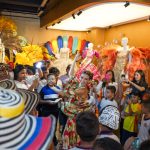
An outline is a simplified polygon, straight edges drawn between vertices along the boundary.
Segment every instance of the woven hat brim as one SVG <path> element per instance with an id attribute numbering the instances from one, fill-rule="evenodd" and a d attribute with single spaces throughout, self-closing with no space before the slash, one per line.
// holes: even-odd
<path id="1" fill-rule="evenodd" d="M 5 79 L 6 80 L 1 80 L 0 83 L 0 87 L 4 88 L 5 89 L 16 90 L 17 89 L 14 81 L 13 80 Z"/>
<path id="2" fill-rule="evenodd" d="M 22 96 L 25 103 L 25 113 L 30 113 L 33 109 L 34 107 L 35 109 L 40 100 L 40 95 L 32 91 L 21 89 L 17 89 L 16 91 Z"/>
<path id="3" fill-rule="evenodd" d="M 11 127 L 9 123 L 10 119 L 7 120 L 6 118 L 4 121 L 4 125 L 6 125 L 6 120 L 8 123 L 8 128 L 7 126 L 3 126 L 3 121 L 1 121 L 1 125 L 2 125 L 0 128 L 1 131 L 0 136 L 0 144 L 2 149 L 29 149 L 44 150 L 49 149 L 54 135 L 55 129 L 56 120 L 54 116 L 44 117 L 38 118 L 33 116 L 27 115 L 22 114 L 23 122 L 22 126 L 19 127 L 19 129 L 18 131 L 17 121 L 19 121 L 20 121 L 19 117 L 13 118 L 14 120 L 11 119 Z M 9 132 L 11 131 L 11 128 L 13 132 Z M 15 128 L 16 126 L 16 130 L 15 132 Z M 20 123 L 18 122 L 18 123 L 19 125 Z"/>
<path id="4" fill-rule="evenodd" d="M 5 89 L 15 90 L 16 91 L 22 96 L 25 103 L 25 113 L 30 113 L 33 109 L 34 108 L 36 107 L 39 102 L 40 98 L 39 94 L 36 93 L 32 91 L 21 89 L 17 89 L 17 88 L 14 81 L 13 80 L 9 80 L 8 79 L 4 80 L 1 80 L 0 83 L 0 87 L 4 88 Z"/>

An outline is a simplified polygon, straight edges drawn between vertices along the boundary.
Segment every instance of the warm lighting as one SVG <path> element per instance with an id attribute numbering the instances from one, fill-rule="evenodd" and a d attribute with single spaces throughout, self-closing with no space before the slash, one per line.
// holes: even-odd
<path id="1" fill-rule="evenodd" d="M 55 29 L 67 30 L 78 31 L 88 31 L 89 29 L 94 27 L 107 28 L 111 26 L 113 27 L 115 25 L 121 24 L 125 24 L 126 22 L 130 22 L 141 20 L 141 18 L 148 18 L 146 17 L 150 15 L 150 7 L 145 5 L 130 3 L 130 7 L 125 8 L 121 6 L 125 5 L 124 4 L 124 2 L 114 2 L 110 3 L 107 3 L 95 5 L 86 9 L 87 10 L 82 10 L 82 15 L 75 17 L 75 15 L 74 14 L 75 19 L 72 19 L 73 16 L 64 20 L 60 23 L 62 24 L 57 24 L 54 26 L 52 26 L 48 28 Z"/>
<path id="2" fill-rule="evenodd" d="M 149 18 L 148 17 L 147 21 L 150 22 L 150 15 Z"/>
<path id="3" fill-rule="evenodd" d="M 54 26 L 56 24 L 54 23 L 51 25 Z M 48 26 L 47 28 L 49 28 Z"/>

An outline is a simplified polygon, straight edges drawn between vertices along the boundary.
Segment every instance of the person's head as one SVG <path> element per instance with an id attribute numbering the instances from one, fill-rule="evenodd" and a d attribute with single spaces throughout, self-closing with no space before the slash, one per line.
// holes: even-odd
<path id="1" fill-rule="evenodd" d="M 101 138 L 96 140 L 93 147 L 93 150 L 123 150 L 123 148 L 121 144 L 114 140 L 110 138 L 104 137 L 106 138 Z"/>
<path id="2" fill-rule="evenodd" d="M 106 98 L 111 100 L 112 99 L 115 97 L 116 90 L 115 86 L 107 86 L 106 91 Z"/>
<path id="3" fill-rule="evenodd" d="M 145 83 L 146 82 L 145 79 L 145 75 L 143 71 L 141 70 L 136 70 L 134 74 L 134 78 L 133 81 L 140 82 L 141 83 Z"/>
<path id="4" fill-rule="evenodd" d="M 80 83 L 82 86 L 86 86 L 89 82 L 90 81 L 93 79 L 93 74 L 89 71 L 83 71 L 80 77 Z"/>
<path id="5" fill-rule="evenodd" d="M 27 69 L 27 74 L 30 75 L 34 75 L 35 73 L 36 72 L 34 67 L 32 66 L 27 65 L 25 66 Z"/>
<path id="6" fill-rule="evenodd" d="M 16 80 L 21 81 L 26 79 L 27 74 L 27 70 L 25 66 L 21 65 L 17 65 L 14 70 L 14 80 Z"/>
<path id="7" fill-rule="evenodd" d="M 71 66 L 71 64 L 69 64 L 66 69 L 66 72 L 68 76 Z"/>
<path id="8" fill-rule="evenodd" d="M 115 76 L 113 71 L 111 70 L 107 70 L 106 73 L 107 78 L 108 82 L 115 82 Z"/>
<path id="9" fill-rule="evenodd" d="M 148 140 L 147 140 L 141 143 L 139 150 L 150 150 L 150 139 Z"/>
<path id="10" fill-rule="evenodd" d="M 49 70 L 50 75 L 51 73 L 55 75 L 56 79 L 57 80 L 58 80 L 60 73 L 59 69 L 56 67 L 51 67 Z"/>
<path id="11" fill-rule="evenodd" d="M 40 68 L 42 69 L 43 74 L 43 78 L 46 79 L 47 79 L 47 77 L 49 73 L 47 68 L 45 67 Z"/>
<path id="12" fill-rule="evenodd" d="M 121 81 L 122 83 L 125 79 L 125 74 L 122 74 L 121 77 Z"/>
<path id="13" fill-rule="evenodd" d="M 150 114 L 150 93 L 149 92 L 145 92 L 145 93 L 142 98 L 142 113 L 145 114 Z"/>
<path id="14" fill-rule="evenodd" d="M 139 103 L 137 102 L 140 100 L 139 93 L 134 92 L 132 93 L 131 94 L 131 100 L 133 104 Z"/>
<path id="15" fill-rule="evenodd" d="M 50 85 L 50 87 L 56 85 L 56 81 L 57 83 L 55 74 L 51 74 L 53 73 L 49 74 L 47 77 L 47 82 L 49 87 Z"/>
<path id="16" fill-rule="evenodd" d="M 119 128 L 120 114 L 119 110 L 115 106 L 109 105 L 105 107 L 102 109 L 102 110 L 98 119 L 99 119 L 100 126 L 103 127 L 104 127 L 110 130 L 117 130 Z"/>
<path id="17" fill-rule="evenodd" d="M 94 113 L 87 111 L 83 112 L 82 112 L 77 115 L 76 120 L 76 131 L 82 141 L 89 142 L 93 142 L 98 134 L 99 132 L 99 124 L 98 119 Z"/>

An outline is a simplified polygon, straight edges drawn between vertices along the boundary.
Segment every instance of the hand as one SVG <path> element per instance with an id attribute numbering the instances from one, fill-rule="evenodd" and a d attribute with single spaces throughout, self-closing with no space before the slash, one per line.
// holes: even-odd
<path id="1" fill-rule="evenodd" d="M 37 79 L 33 80 L 33 83 L 32 84 L 34 88 L 37 88 L 39 84 L 39 80 Z"/>

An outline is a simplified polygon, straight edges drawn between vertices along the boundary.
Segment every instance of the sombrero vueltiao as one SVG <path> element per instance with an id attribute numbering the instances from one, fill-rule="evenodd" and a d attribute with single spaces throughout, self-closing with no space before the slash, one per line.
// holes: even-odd
<path id="1" fill-rule="evenodd" d="M 55 124 L 56 122 L 55 117 L 51 116 L 42 118 L 43 117 L 36 117 L 24 114 L 24 101 L 23 101 L 21 96 L 15 91 L 2 88 L 0 88 L 0 139 L 0 149 L 19 150 L 44 150 L 48 149 L 52 141 L 55 129 Z"/>
<path id="2" fill-rule="evenodd" d="M 1 87 L 5 89 L 15 90 L 16 91 L 22 96 L 25 103 L 25 113 L 30 113 L 33 109 L 34 108 L 36 107 L 39 101 L 40 97 L 38 94 L 32 91 L 21 89 L 17 89 L 17 88 L 14 81 L 13 80 L 9 80 L 8 79 L 0 81 L 0 87 Z"/>

